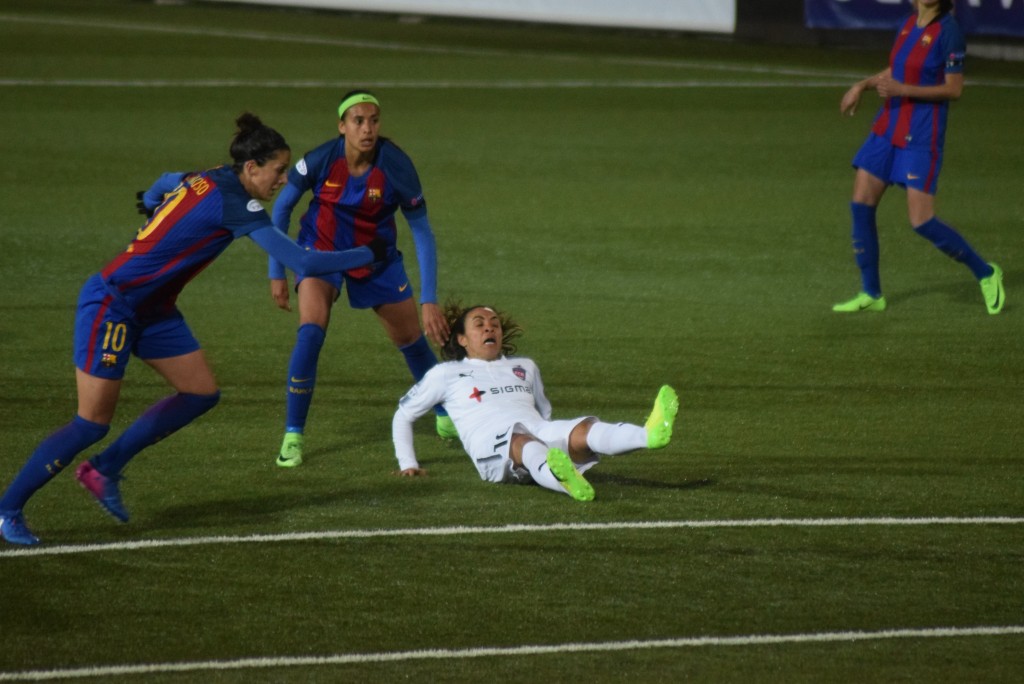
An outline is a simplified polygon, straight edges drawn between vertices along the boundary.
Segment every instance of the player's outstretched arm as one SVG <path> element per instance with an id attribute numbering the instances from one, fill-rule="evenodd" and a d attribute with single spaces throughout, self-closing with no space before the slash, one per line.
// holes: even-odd
<path id="1" fill-rule="evenodd" d="M 395 412 L 392 423 L 392 434 L 396 457 L 399 465 L 399 470 L 395 471 L 397 475 L 409 477 L 426 476 L 426 471 L 420 467 L 416 458 L 413 443 L 413 420 L 399 407 Z"/>
<path id="2" fill-rule="evenodd" d="M 287 235 L 289 233 L 290 217 L 303 192 L 292 183 L 288 183 L 280 191 L 272 209 L 272 220 L 275 226 Z M 268 264 L 268 277 L 272 280 L 281 280 L 286 278 L 285 265 L 271 255 Z"/>
<path id="3" fill-rule="evenodd" d="M 370 264 L 381 259 L 385 246 L 377 243 L 342 251 L 325 251 L 305 250 L 274 226 L 269 224 L 249 234 L 249 237 L 268 253 L 298 275 L 307 276 L 338 272 Z"/>

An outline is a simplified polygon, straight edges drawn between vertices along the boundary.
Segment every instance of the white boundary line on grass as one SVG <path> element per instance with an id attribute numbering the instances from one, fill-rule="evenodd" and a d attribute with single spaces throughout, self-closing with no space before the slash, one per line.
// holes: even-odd
<path id="1" fill-rule="evenodd" d="M 321 656 L 288 656 L 166 663 L 115 665 L 15 672 L 0 672 L 0 681 L 44 681 L 69 678 L 90 678 L 169 673 L 361 664 L 422 660 L 443 660 L 493 657 L 610 652 L 634 650 L 695 647 L 734 646 L 849 642 L 909 638 L 919 639 L 1024 635 L 1024 625 L 889 629 L 875 631 L 863 631 L 727 636 L 706 636 L 643 640 L 470 648 L 464 649 L 432 649 L 370 653 L 336 654 Z"/>
<path id="2" fill-rule="evenodd" d="M 363 84 L 367 87 L 487 87 L 510 88 L 545 87 L 549 88 L 584 87 L 796 87 L 847 87 L 865 74 L 831 70 L 798 68 L 663 58 L 625 57 L 598 57 L 576 54 L 565 54 L 485 48 L 470 48 L 304 35 L 245 30 L 219 29 L 152 24 L 85 20 L 80 17 L 47 17 L 0 13 L 0 21 L 133 32 L 147 32 L 206 38 L 283 42 L 287 43 L 411 53 L 492 58 L 531 58 L 543 60 L 674 69 L 695 69 L 737 73 L 816 78 L 825 80 L 804 84 L 787 81 L 757 85 L 724 82 L 718 83 L 682 82 L 663 81 L 666 85 L 619 86 L 602 81 L 575 81 L 579 85 L 569 86 L 557 80 L 548 85 L 483 85 L 461 85 L 455 82 L 441 82 L 433 86 L 391 85 L 387 82 Z M 91 85 L 89 78 L 78 81 L 59 80 L 52 82 L 14 79 L 0 80 L 0 87 L 23 85 Z M 268 83 L 253 83 L 253 87 L 314 87 L 347 88 L 351 83 L 326 82 L 322 85 L 294 86 L 286 82 L 277 81 Z M 1024 81 L 1003 80 L 979 81 L 968 79 L 967 84 L 1012 88 L 1024 88 Z M 155 81 L 125 81 L 132 86 L 148 83 L 170 83 Z M 220 82 L 211 83 L 242 84 L 234 81 Z"/>
<path id="3" fill-rule="evenodd" d="M 313 36 L 306 34 L 287 34 L 261 31 L 191 27 L 176 25 L 135 23 L 86 20 L 79 18 L 46 17 L 0 13 L 0 21 L 85 28 L 133 32 L 146 32 L 208 38 L 282 42 L 297 45 L 319 45 L 333 47 L 427 54 L 492 58 L 530 58 L 587 63 L 597 62 L 616 65 L 676 68 L 695 68 L 744 73 L 761 73 L 798 76 L 838 76 L 836 72 L 778 67 L 768 67 L 756 64 L 743 65 L 728 63 L 660 58 L 624 57 L 597 57 L 574 54 L 488 48 L 472 48 L 346 38 Z M 849 78 L 860 78 L 863 74 L 841 74 Z"/>
<path id="4" fill-rule="evenodd" d="M 405 81 L 383 80 L 366 82 L 364 87 L 378 89 L 469 90 L 522 90 L 615 88 L 646 89 L 733 88 L 835 88 L 849 85 L 849 81 L 725 81 L 692 79 L 688 80 L 624 80 L 572 79 L 568 80 L 521 80 Z M 314 89 L 344 89 L 350 87 L 350 83 L 341 81 L 298 80 L 265 80 L 261 81 L 232 79 L 182 80 L 154 79 L 34 79 L 0 78 L 0 87 L 72 87 L 95 88 L 199 88 Z"/>
<path id="5" fill-rule="evenodd" d="M 456 526 L 413 528 L 333 530 L 268 534 L 157 539 L 92 544 L 20 547 L 0 549 L 0 560 L 19 557 L 68 555 L 112 551 L 133 551 L 159 548 L 213 545 L 282 543 L 339 539 L 482 535 L 571 531 L 576 532 L 597 531 L 779 527 L 919 526 L 962 525 L 1024 525 L 1024 517 L 944 517 L 910 518 L 881 517 L 877 518 L 837 518 L 706 520 L 655 521 L 587 523 L 512 524 L 492 526 Z"/>

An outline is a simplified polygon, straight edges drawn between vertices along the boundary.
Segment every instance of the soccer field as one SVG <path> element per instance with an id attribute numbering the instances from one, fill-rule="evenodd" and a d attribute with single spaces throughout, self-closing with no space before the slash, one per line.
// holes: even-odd
<path id="1" fill-rule="evenodd" d="M 419 170 L 439 248 L 439 294 L 506 309 L 525 329 L 518 351 L 538 361 L 557 419 L 594 414 L 609 422 L 643 423 L 660 384 L 674 385 L 683 406 L 669 447 L 606 460 L 588 474 L 597 498 L 585 505 L 539 488 L 483 484 L 460 446 L 441 442 L 426 419 L 417 425 L 416 445 L 427 479 L 396 478 L 389 426 L 395 406 L 412 379 L 372 315 L 338 303 L 321 360 L 304 465 L 291 471 L 273 465 L 283 429 L 286 372 L 298 318 L 271 303 L 264 252 L 241 239 L 187 288 L 178 302 L 217 373 L 223 400 L 210 414 L 135 458 L 122 487 L 131 523 L 114 522 L 66 473 L 39 492 L 24 511 L 41 547 L 0 546 L 0 682 L 76 678 L 118 682 L 520 682 L 833 681 L 1020 682 L 1024 677 L 1024 299 L 1020 65 L 969 59 L 964 98 L 953 105 L 937 210 L 1006 273 L 1007 307 L 990 317 L 971 274 L 910 231 L 902 191 L 890 191 L 879 212 L 887 312 L 843 317 L 829 310 L 860 287 L 849 244 L 850 160 L 867 132 L 878 100 L 869 93 L 854 119 L 839 116 L 839 100 L 848 84 L 885 66 L 886 53 L 732 43 L 718 38 L 120 0 L 5 0 L 0 6 L 0 120 L 0 268 L 7 290 L 0 304 L 0 487 L 6 487 L 37 443 L 76 411 L 70 333 L 81 283 L 127 245 L 140 223 L 134 196 L 161 173 L 224 164 L 237 115 L 249 109 L 286 136 L 296 157 L 333 135 L 340 94 L 368 86 L 382 101 L 382 132 L 409 153 Z M 137 359 L 130 367 L 109 441 L 168 389 Z M 400 247 L 414 252 L 406 222 L 399 217 Z"/>

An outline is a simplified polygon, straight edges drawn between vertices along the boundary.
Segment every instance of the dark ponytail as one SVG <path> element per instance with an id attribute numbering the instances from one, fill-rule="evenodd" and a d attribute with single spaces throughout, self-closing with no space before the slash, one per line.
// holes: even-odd
<path id="1" fill-rule="evenodd" d="M 255 160 L 258 166 L 262 166 L 271 157 L 281 150 L 291 150 L 282 135 L 275 130 L 263 124 L 258 116 L 250 112 L 245 112 L 236 119 L 237 132 L 231 142 L 230 153 L 233 160 L 232 168 L 237 173 L 241 173 L 245 163 L 250 160 Z"/>

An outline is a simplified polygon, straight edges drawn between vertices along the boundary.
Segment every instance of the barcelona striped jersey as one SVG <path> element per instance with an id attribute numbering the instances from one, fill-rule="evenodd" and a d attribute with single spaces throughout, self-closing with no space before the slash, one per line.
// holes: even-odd
<path id="1" fill-rule="evenodd" d="M 908 85 L 931 86 L 944 84 L 946 74 L 963 73 L 966 45 L 961 29 L 950 13 L 924 27 L 917 27 L 915 14 L 908 18 L 901 29 L 890 54 L 890 67 L 894 80 Z M 949 105 L 947 100 L 933 102 L 901 97 L 892 97 L 885 100 L 875 119 L 872 132 L 886 139 L 899 148 L 941 151 L 944 143 Z"/>
<path id="2" fill-rule="evenodd" d="M 183 287 L 226 249 L 235 239 L 272 224 L 262 205 L 247 193 L 233 169 L 221 166 L 201 173 L 184 174 L 176 187 L 170 188 L 150 220 L 145 223 L 127 249 L 102 269 L 101 276 L 107 288 L 122 306 L 133 312 L 137 320 L 143 321 L 167 315 L 174 310 L 177 298 Z"/>
<path id="3" fill-rule="evenodd" d="M 426 215 L 426 208 L 420 181 L 411 159 L 396 145 L 386 138 L 378 138 L 374 161 L 369 171 L 358 177 L 350 175 L 345 153 L 345 138 L 340 136 L 311 150 L 289 171 L 288 182 L 300 194 L 311 190 L 313 195 L 307 210 L 301 219 L 297 242 L 303 246 L 318 250 L 343 250 L 368 244 L 377 236 L 393 246 L 397 243 L 395 213 L 401 208 L 406 219 L 413 220 Z M 373 269 L 369 266 L 348 270 L 347 274 L 358 279 L 371 275 Z"/>

